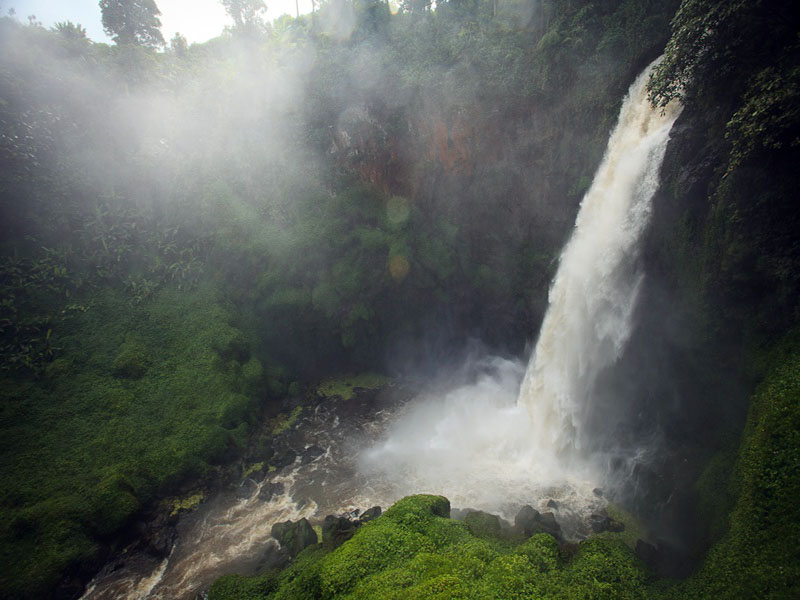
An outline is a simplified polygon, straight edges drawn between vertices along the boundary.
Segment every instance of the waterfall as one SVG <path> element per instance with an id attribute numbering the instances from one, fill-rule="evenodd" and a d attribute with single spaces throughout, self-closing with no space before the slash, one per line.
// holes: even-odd
<path id="1" fill-rule="evenodd" d="M 645 87 L 652 65 L 631 86 L 592 186 L 583 199 L 573 234 L 562 253 L 558 271 L 550 290 L 550 304 L 530 364 L 493 357 L 468 361 L 463 370 L 475 377 L 445 377 L 443 383 L 412 400 L 390 419 L 384 432 L 358 455 L 358 469 L 374 496 L 397 499 L 413 490 L 446 495 L 454 506 L 486 510 L 511 520 L 524 503 L 546 512 L 550 500 L 557 501 L 559 522 L 568 538 L 577 539 L 589 531 L 587 518 L 604 504 L 592 490 L 603 482 L 603 468 L 594 460 L 584 460 L 579 450 L 587 447 L 584 425 L 591 410 L 591 392 L 599 372 L 615 363 L 631 333 L 632 317 L 642 279 L 637 253 L 638 242 L 647 221 L 671 127 L 681 106 L 668 106 L 664 114 L 649 107 Z"/>
<path id="2" fill-rule="evenodd" d="M 532 442 L 543 452 L 569 458 L 586 446 L 584 426 L 592 408 L 592 390 L 599 373 L 619 358 L 631 333 L 632 317 L 643 276 L 638 263 L 638 242 L 651 213 L 651 200 L 658 186 L 658 178 L 671 128 L 682 108 L 675 102 L 662 111 L 653 109 L 647 98 L 646 85 L 655 60 L 632 84 L 623 102 L 618 121 L 590 188 L 583 198 L 572 235 L 561 254 L 557 273 L 549 291 L 549 304 L 536 345 L 522 383 L 518 403 L 526 408 L 532 422 Z"/>

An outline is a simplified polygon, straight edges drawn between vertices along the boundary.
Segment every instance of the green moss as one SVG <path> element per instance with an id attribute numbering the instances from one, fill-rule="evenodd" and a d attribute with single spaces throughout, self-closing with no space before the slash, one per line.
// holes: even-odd
<path id="1" fill-rule="evenodd" d="M 302 413 L 303 409 L 302 406 L 296 406 L 289 415 L 282 414 L 275 418 L 271 431 L 272 435 L 278 435 L 287 431 L 293 427 Z"/>
<path id="2" fill-rule="evenodd" d="M 568 589 L 567 598 L 599 598 L 642 599 L 647 597 L 645 587 L 646 573 L 644 567 L 627 546 L 621 540 L 610 540 L 595 538 L 590 538 L 581 544 L 577 554 L 564 573 L 564 581 Z"/>
<path id="3" fill-rule="evenodd" d="M 242 366 L 241 373 L 242 371 L 242 376 L 248 384 L 253 385 L 258 383 L 261 379 L 263 375 L 263 368 L 261 362 L 253 356 Z"/>
<path id="4" fill-rule="evenodd" d="M 258 462 L 250 465 L 243 471 L 242 475 L 242 479 L 246 479 L 248 477 L 252 474 L 263 469 L 264 467 L 264 462 Z"/>
<path id="5" fill-rule="evenodd" d="M 205 495 L 204 492 L 199 492 L 183 498 L 176 498 L 171 501 L 172 509 L 170 514 L 173 516 L 181 512 L 188 512 L 193 510 L 198 507 L 200 503 L 204 500 Z"/>
<path id="6" fill-rule="evenodd" d="M 482 538 L 499 539 L 502 535 L 499 517 L 482 511 L 475 511 L 467 514 L 464 523 L 471 534 Z"/>
<path id="7" fill-rule="evenodd" d="M 328 397 L 339 396 L 346 400 L 350 400 L 353 396 L 357 388 L 370 389 L 377 389 L 389 383 L 392 378 L 373 373 L 363 373 L 356 375 L 345 375 L 338 378 L 329 379 L 322 382 L 317 388 L 317 394 L 324 397 Z"/>
<path id="8" fill-rule="evenodd" d="M 62 358 L 57 358 L 48 365 L 45 370 L 45 375 L 49 378 L 54 380 L 68 376 L 71 372 L 73 367 L 69 360 Z"/>

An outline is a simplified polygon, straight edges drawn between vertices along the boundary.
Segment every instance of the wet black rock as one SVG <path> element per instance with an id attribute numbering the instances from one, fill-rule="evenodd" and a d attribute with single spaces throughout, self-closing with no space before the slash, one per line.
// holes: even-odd
<path id="1" fill-rule="evenodd" d="M 317 533 L 312 528 L 307 519 L 303 518 L 296 522 L 288 521 L 274 524 L 271 529 L 271 534 L 289 553 L 293 557 L 298 554 L 307 547 L 318 543 Z"/>
<path id="2" fill-rule="evenodd" d="M 315 445 L 311 445 L 303 451 L 301 460 L 302 464 L 306 464 L 311 462 L 316 459 L 325 454 L 325 450 L 319 446 Z"/>
<path id="3" fill-rule="evenodd" d="M 515 518 L 514 525 L 514 529 L 516 533 L 526 538 L 538 533 L 547 533 L 559 540 L 563 539 L 561 528 L 557 522 L 553 513 L 540 513 L 528 505 L 524 505 L 520 510 Z"/>
<path id="4" fill-rule="evenodd" d="M 171 526 L 167 526 L 152 533 L 147 540 L 146 550 L 151 554 L 160 558 L 166 558 L 171 553 L 177 534 L 175 527 Z"/>
<path id="5" fill-rule="evenodd" d="M 278 469 L 285 467 L 294 463 L 297 455 L 292 449 L 287 449 L 275 455 L 271 461 L 270 464 Z"/>
<path id="6" fill-rule="evenodd" d="M 625 526 L 624 523 L 617 521 L 606 515 L 596 513 L 589 516 L 589 523 L 594 533 L 609 532 L 621 532 L 625 530 Z"/>
<path id="7" fill-rule="evenodd" d="M 593 491 L 593 494 L 599 497 L 603 497 L 603 493 L 602 489 L 598 488 L 595 488 L 591 491 Z"/>
<path id="8" fill-rule="evenodd" d="M 382 510 L 380 506 L 375 506 L 368 509 L 361 514 L 360 520 L 363 524 L 378 517 L 382 514 Z"/>
<path id="9" fill-rule="evenodd" d="M 553 499 L 549 499 L 547 503 L 547 507 L 552 509 L 554 510 L 558 510 L 559 508 L 559 503 Z"/>
<path id="10" fill-rule="evenodd" d="M 285 490 L 284 484 L 279 482 L 264 482 L 258 496 L 259 500 L 266 502 L 270 501 L 274 497 L 283 494 Z"/>
<path id="11" fill-rule="evenodd" d="M 177 536 L 175 525 L 177 521 L 177 515 L 164 512 L 158 514 L 151 520 L 137 524 L 136 529 L 144 548 L 147 553 L 160 559 L 169 556 Z"/>
<path id="12" fill-rule="evenodd" d="M 329 515 L 325 517 L 322 527 L 322 542 L 325 547 L 331 549 L 336 548 L 354 536 L 357 529 L 362 523 L 358 520 L 352 520 L 343 516 Z"/>
<path id="13" fill-rule="evenodd" d="M 242 499 L 248 499 L 254 496 L 258 489 L 258 485 L 252 478 L 244 479 L 236 489 L 236 494 L 237 498 Z"/>

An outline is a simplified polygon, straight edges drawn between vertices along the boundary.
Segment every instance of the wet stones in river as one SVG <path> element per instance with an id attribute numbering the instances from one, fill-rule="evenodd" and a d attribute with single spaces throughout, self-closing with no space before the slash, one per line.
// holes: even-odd
<path id="1" fill-rule="evenodd" d="M 621 532 L 625 530 L 625 527 L 624 523 L 617 521 L 604 514 L 595 513 L 589 516 L 589 523 L 594 533 L 611 532 Z"/>
<path id="2" fill-rule="evenodd" d="M 270 501 L 275 497 L 281 495 L 285 492 L 285 487 L 283 483 L 277 482 L 264 482 L 259 493 L 259 500 L 266 502 Z"/>
<path id="3" fill-rule="evenodd" d="M 301 459 L 302 464 L 307 464 L 325 454 L 325 450 L 319 446 L 315 445 L 311 445 L 302 452 Z"/>
<path id="4" fill-rule="evenodd" d="M 553 499 L 549 499 L 547 503 L 547 507 L 552 509 L 554 510 L 558 510 L 559 508 L 559 503 Z"/>
<path id="5" fill-rule="evenodd" d="M 354 520 L 343 516 L 329 515 L 326 516 L 322 525 L 322 542 L 325 547 L 331 549 L 335 549 L 353 536 L 362 523 L 360 520 Z"/>
<path id="6" fill-rule="evenodd" d="M 288 466 L 294 463 L 297 455 L 292 449 L 286 449 L 281 452 L 276 453 L 276 454 L 271 461 L 271 465 L 278 469 Z"/>
<path id="7" fill-rule="evenodd" d="M 273 524 L 271 531 L 271 535 L 280 543 L 281 547 L 285 548 L 293 558 L 307 547 L 318 543 L 318 538 L 316 533 L 307 520 L 304 518 L 296 522 L 289 521 Z"/>
<path id="8" fill-rule="evenodd" d="M 248 477 L 240 483 L 240 484 L 236 489 L 236 494 L 237 498 L 242 499 L 249 499 L 253 497 L 258 489 L 258 485 L 253 479 Z"/>
<path id="9" fill-rule="evenodd" d="M 526 538 L 538 533 L 548 533 L 561 542 L 563 539 L 561 528 L 557 522 L 552 512 L 544 513 L 540 513 L 529 505 L 523 506 L 515 517 L 514 526 L 516 533 Z"/>

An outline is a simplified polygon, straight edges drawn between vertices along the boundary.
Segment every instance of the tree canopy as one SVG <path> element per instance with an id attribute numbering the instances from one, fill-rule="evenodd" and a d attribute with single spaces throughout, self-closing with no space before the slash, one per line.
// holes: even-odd
<path id="1" fill-rule="evenodd" d="M 104 30 L 119 46 L 134 45 L 152 48 L 162 47 L 166 43 L 160 31 L 161 23 L 159 18 L 160 12 L 154 0 L 100 0 L 99 5 L 102 12 L 102 22 Z"/>

